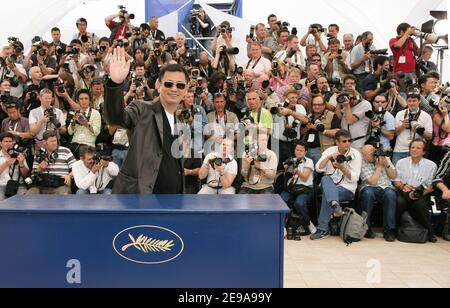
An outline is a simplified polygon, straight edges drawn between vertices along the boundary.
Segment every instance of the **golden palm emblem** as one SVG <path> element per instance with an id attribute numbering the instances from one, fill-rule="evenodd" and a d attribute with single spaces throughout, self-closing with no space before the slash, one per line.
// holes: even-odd
<path id="1" fill-rule="evenodd" d="M 122 252 L 124 252 L 130 248 L 133 247 L 140 251 L 141 251 L 147 254 L 150 253 L 158 253 L 167 252 L 171 251 L 174 245 L 173 241 L 166 241 L 153 239 L 145 236 L 141 234 L 136 240 L 131 234 L 128 235 L 131 240 L 133 242 L 122 247 Z"/>

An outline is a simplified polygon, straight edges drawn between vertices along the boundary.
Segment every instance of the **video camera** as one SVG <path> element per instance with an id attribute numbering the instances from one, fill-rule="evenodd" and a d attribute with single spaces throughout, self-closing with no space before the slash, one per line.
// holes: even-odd
<path id="1" fill-rule="evenodd" d="M 125 19 L 125 18 L 127 14 L 130 20 L 136 19 L 135 18 L 135 14 L 129 14 L 125 6 L 121 5 L 118 6 L 118 7 L 120 11 L 120 17 L 121 19 Z"/>

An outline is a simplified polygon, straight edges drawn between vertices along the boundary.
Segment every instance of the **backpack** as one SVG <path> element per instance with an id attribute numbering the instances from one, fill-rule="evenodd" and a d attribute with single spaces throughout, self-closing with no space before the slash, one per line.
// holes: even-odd
<path id="1" fill-rule="evenodd" d="M 409 243 L 415 243 L 422 244 L 427 243 L 428 239 L 429 231 L 417 222 L 416 222 L 407 210 L 402 216 L 402 222 L 398 232 L 398 240 L 402 242 Z"/>
<path id="2" fill-rule="evenodd" d="M 362 216 L 358 215 L 354 209 L 349 208 L 345 210 L 345 214 L 342 219 L 341 225 L 340 236 L 344 242 L 348 246 L 352 243 L 361 241 L 367 232 L 368 231 L 367 218 L 367 213 L 363 212 Z"/>

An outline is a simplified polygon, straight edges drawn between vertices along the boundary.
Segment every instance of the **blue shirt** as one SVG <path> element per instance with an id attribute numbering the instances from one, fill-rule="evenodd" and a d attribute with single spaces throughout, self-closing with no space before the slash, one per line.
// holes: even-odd
<path id="1" fill-rule="evenodd" d="M 382 129 L 392 131 L 396 130 L 395 129 L 395 119 L 393 115 L 391 113 L 387 112 L 386 112 L 384 116 L 384 119 L 385 125 L 382 126 Z M 385 150 L 390 150 L 391 148 L 390 142 L 388 138 L 381 134 L 380 141 L 382 145 Z"/>

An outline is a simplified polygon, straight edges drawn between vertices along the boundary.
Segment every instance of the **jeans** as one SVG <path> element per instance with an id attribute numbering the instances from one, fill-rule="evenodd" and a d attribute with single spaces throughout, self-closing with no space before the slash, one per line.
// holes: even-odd
<path id="1" fill-rule="evenodd" d="M 274 190 L 273 188 L 269 188 L 261 190 L 255 190 L 248 188 L 241 188 L 239 194 L 257 194 L 255 195 L 264 194 L 274 194 Z"/>
<path id="2" fill-rule="evenodd" d="M 392 159 L 392 163 L 396 166 L 398 162 L 399 161 L 410 156 L 409 152 L 394 152 L 393 155 Z"/>
<path id="3" fill-rule="evenodd" d="M 329 225 L 333 211 L 332 202 L 334 201 L 341 202 L 352 201 L 354 197 L 354 193 L 340 186 L 337 186 L 329 176 L 324 176 L 321 183 L 323 193 L 319 221 L 319 225 L 318 229 L 325 232 L 329 232 Z"/>
<path id="4" fill-rule="evenodd" d="M 296 197 L 291 194 L 287 192 L 282 192 L 281 197 L 285 203 L 289 205 L 289 203 L 295 200 L 294 206 L 298 213 L 301 217 L 305 224 L 309 224 L 311 220 L 310 219 L 309 211 L 308 209 L 308 205 L 312 204 L 312 203 L 314 196 L 314 192 L 312 189 L 309 193 L 303 194 Z"/>
<path id="5" fill-rule="evenodd" d="M 321 148 L 313 148 L 308 150 L 307 157 L 313 160 L 314 164 L 315 166 L 321 158 L 322 155 Z"/>
<path id="6" fill-rule="evenodd" d="M 110 195 L 112 194 L 112 190 L 108 188 L 106 188 L 106 189 L 97 193 L 97 194 L 102 195 Z M 92 194 L 89 191 L 81 189 L 79 189 L 76 193 L 76 195 L 87 195 Z"/>
<path id="7" fill-rule="evenodd" d="M 128 152 L 127 150 L 120 150 L 114 149 L 112 152 L 113 162 L 119 166 L 119 168 L 121 168 L 126 159 Z"/>
<path id="8" fill-rule="evenodd" d="M 397 194 L 395 189 L 391 188 L 382 189 L 381 187 L 366 187 L 361 191 L 360 196 L 360 202 L 362 210 L 368 214 L 368 224 L 370 228 L 371 224 L 371 218 L 374 206 L 374 202 L 377 201 L 383 205 L 383 228 L 386 230 L 391 230 L 396 229 L 396 210 Z"/>

